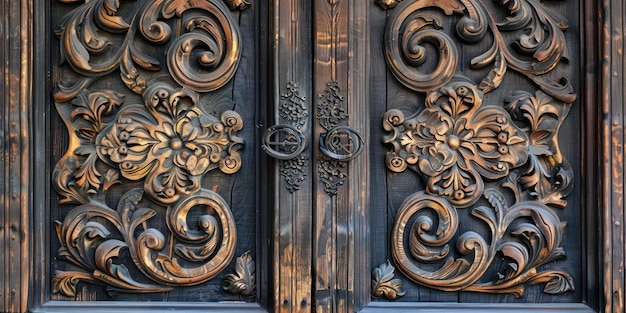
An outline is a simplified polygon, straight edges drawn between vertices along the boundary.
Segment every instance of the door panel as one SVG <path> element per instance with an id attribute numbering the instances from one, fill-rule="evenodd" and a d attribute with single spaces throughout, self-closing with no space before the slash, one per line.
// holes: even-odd
<path id="1" fill-rule="evenodd" d="M 373 301 L 513 303 L 583 303 L 584 264 L 581 233 L 583 210 L 580 195 L 580 104 L 576 101 L 578 88 L 578 4 L 574 2 L 496 1 L 405 1 L 388 6 L 381 2 L 381 8 L 370 9 L 371 41 L 370 121 L 374 130 L 369 139 L 372 164 L 370 176 L 378 182 L 370 186 L 372 268 L 372 290 L 377 296 Z"/>
<path id="2" fill-rule="evenodd" d="M 257 297 L 257 280 L 267 280 L 266 260 L 255 264 L 257 256 L 267 249 L 259 228 L 267 216 L 259 205 L 259 170 L 256 126 L 266 103 L 257 96 L 261 85 L 258 79 L 260 68 L 257 61 L 261 6 L 246 7 L 244 2 L 200 1 L 72 1 L 68 4 L 54 0 L 49 13 L 57 36 L 51 52 L 55 107 L 51 119 L 52 195 L 50 201 L 50 218 L 56 222 L 50 229 L 50 299 L 68 301 L 136 301 L 211 302 L 226 301 L 266 303 L 268 298 Z"/>

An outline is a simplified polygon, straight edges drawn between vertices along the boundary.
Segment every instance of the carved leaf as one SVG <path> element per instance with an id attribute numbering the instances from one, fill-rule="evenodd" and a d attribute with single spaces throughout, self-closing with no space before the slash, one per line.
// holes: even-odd
<path id="1" fill-rule="evenodd" d="M 558 272 L 553 274 L 551 279 L 545 284 L 543 291 L 549 294 L 558 294 L 566 292 L 575 290 L 573 278 L 568 274 Z"/>
<path id="2" fill-rule="evenodd" d="M 254 297 L 256 294 L 256 287 L 255 264 L 248 251 L 241 256 L 237 258 L 235 266 L 235 274 L 228 274 L 224 276 L 224 284 L 223 289 L 232 294 L 240 294 L 249 297 Z"/>
<path id="3" fill-rule="evenodd" d="M 394 300 L 405 295 L 406 291 L 403 290 L 402 279 L 394 278 L 395 274 L 395 268 L 388 259 L 387 262 L 382 264 L 377 268 L 372 271 L 371 292 L 374 297 L 384 297 L 390 300 Z"/>
<path id="4" fill-rule="evenodd" d="M 52 279 L 52 293 L 55 294 L 59 293 L 69 297 L 76 297 L 77 285 L 81 280 L 85 281 L 89 281 L 93 282 L 93 280 L 89 274 L 81 272 L 65 272 L 57 271 Z"/>

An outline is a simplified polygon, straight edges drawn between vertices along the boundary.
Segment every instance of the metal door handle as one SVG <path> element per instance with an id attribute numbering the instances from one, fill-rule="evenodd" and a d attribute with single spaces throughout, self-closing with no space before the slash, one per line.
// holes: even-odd
<path id="1" fill-rule="evenodd" d="M 269 155 L 274 158 L 281 160 L 289 160 L 297 157 L 307 148 L 307 140 L 303 133 L 297 128 L 291 125 L 285 124 L 279 124 L 270 127 L 265 131 L 262 140 L 262 149 Z"/>
<path id="2" fill-rule="evenodd" d="M 337 126 L 332 128 L 328 132 L 320 134 L 320 150 L 326 155 L 334 160 L 343 161 L 348 161 L 354 159 L 362 152 L 364 145 L 364 141 L 360 133 L 356 130 L 347 126 Z"/>

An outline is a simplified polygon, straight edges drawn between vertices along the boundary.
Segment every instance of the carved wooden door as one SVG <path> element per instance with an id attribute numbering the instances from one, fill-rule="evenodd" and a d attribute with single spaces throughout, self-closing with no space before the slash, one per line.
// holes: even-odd
<path id="1" fill-rule="evenodd" d="M 188 0 L 117 1 L 52 0 L 45 12 L 49 28 L 52 97 L 47 130 L 51 187 L 37 237 L 44 243 L 36 252 L 43 262 L 34 267 L 42 284 L 33 288 L 42 295 L 38 311 L 186 310 L 191 311 L 366 312 L 548 310 L 592 312 L 598 307 L 593 237 L 584 234 L 595 222 L 585 205 L 582 159 L 583 113 L 589 104 L 581 102 L 580 3 L 576 1 L 498 0 L 294 0 L 290 1 Z"/>

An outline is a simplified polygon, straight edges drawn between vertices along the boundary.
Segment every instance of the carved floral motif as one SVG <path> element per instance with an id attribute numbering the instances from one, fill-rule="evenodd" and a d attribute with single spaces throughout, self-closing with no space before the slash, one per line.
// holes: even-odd
<path id="1" fill-rule="evenodd" d="M 425 108 L 420 113 L 406 119 L 400 110 L 391 110 L 385 114 L 383 127 L 394 134 L 384 140 L 394 144 L 394 151 L 387 154 L 387 162 L 391 171 L 402 172 L 409 166 L 427 178 L 427 192 L 447 198 L 453 205 L 464 206 L 472 205 L 482 194 L 484 189 L 482 177 L 489 179 L 496 179 L 506 176 L 511 168 L 518 167 L 526 162 L 528 154 L 528 136 L 511 122 L 511 118 L 505 110 L 499 107 L 481 107 L 483 93 L 466 82 L 454 83 L 427 94 Z"/>
<path id="2" fill-rule="evenodd" d="M 135 181 L 145 179 L 144 189 L 153 199 L 167 204 L 176 201 L 181 195 L 190 194 L 200 189 L 200 181 L 203 175 L 214 168 L 219 168 L 223 172 L 228 174 L 237 172 L 241 165 L 241 160 L 237 151 L 243 142 L 240 138 L 232 135 L 242 128 L 242 121 L 238 114 L 233 111 L 224 112 L 220 121 L 193 105 L 196 100 L 185 103 L 185 98 L 194 97 L 191 93 L 176 90 L 162 83 L 154 83 L 144 93 L 145 106 L 127 106 L 118 113 L 116 120 L 105 128 L 96 139 L 96 150 L 101 159 L 118 168 L 123 177 Z"/>
<path id="3" fill-rule="evenodd" d="M 568 272 L 539 267 L 566 257 L 561 245 L 566 223 L 561 221 L 555 210 L 566 208 L 566 197 L 571 192 L 573 172 L 559 150 L 558 132 L 576 96 L 565 78 L 555 83 L 548 75 L 565 55 L 565 20 L 533 0 L 495 1 L 491 6 L 500 6 L 509 13 L 503 21 L 495 21 L 486 0 L 405 1 L 398 3 L 389 19 L 385 39 L 387 65 L 398 80 L 409 89 L 425 94 L 424 108 L 406 118 L 402 111 L 393 108 L 385 114 L 383 125 L 388 134 L 383 140 L 393 148 L 387 154 L 387 167 L 396 173 L 409 168 L 422 175 L 427 187 L 408 197 L 397 211 L 391 237 L 393 260 L 400 272 L 415 283 L 445 291 L 466 291 L 513 294 L 522 297 L 526 285 L 544 284 L 544 293 L 556 294 L 574 290 L 574 280 Z M 473 58 L 469 69 L 478 70 L 491 66 L 489 73 L 477 82 L 472 81 L 458 68 L 459 56 L 453 35 L 466 44 L 488 42 L 488 50 Z M 523 90 L 513 91 L 503 98 L 491 97 L 489 93 L 500 86 L 508 69 L 516 71 L 539 88 L 534 94 Z M 459 234 L 459 209 L 469 210 L 472 216 L 488 227 L 487 235 L 471 230 Z M 444 29 L 442 16 L 460 16 L 454 29 Z M 435 46 L 437 55 L 426 53 L 425 44 Z M 422 67 L 428 59 L 434 59 L 435 67 Z M 436 14 L 427 8 L 439 8 Z M 496 275 L 488 276 L 494 269 Z"/>
<path id="4" fill-rule="evenodd" d="M 129 12 L 122 12 L 119 1 L 97 0 L 89 1 L 67 0 L 63 2 L 85 2 L 59 20 L 56 32 L 60 39 L 60 51 L 63 63 L 58 74 L 68 80 L 59 83 L 54 97 L 57 110 L 68 130 L 69 146 L 53 171 L 53 183 L 63 204 L 76 204 L 55 228 L 61 245 L 57 257 L 71 264 L 52 278 L 52 292 L 76 297 L 77 283 L 84 282 L 106 285 L 108 291 L 147 292 L 166 292 L 177 286 L 195 285 L 213 278 L 229 264 L 234 255 L 237 234 L 233 216 L 226 201 L 213 191 L 203 188 L 202 182 L 208 172 L 217 169 L 227 174 L 238 172 L 242 161 L 239 152 L 244 142 L 236 133 L 244 127 L 241 117 L 234 111 L 225 110 L 219 114 L 209 113 L 200 93 L 218 90 L 230 81 L 236 70 L 241 52 L 239 30 L 225 4 L 216 0 L 165 0 L 139 1 L 124 7 Z M 142 96 L 143 101 L 129 101 L 123 93 L 102 88 L 102 86 L 126 86 L 129 90 Z M 113 75 L 119 70 L 121 82 L 116 85 Z M 230 1 L 241 9 L 244 2 Z M 128 185 L 142 187 L 128 190 Z M 146 43 L 156 48 L 145 49 Z M 126 184 L 111 192 L 120 183 Z"/>

